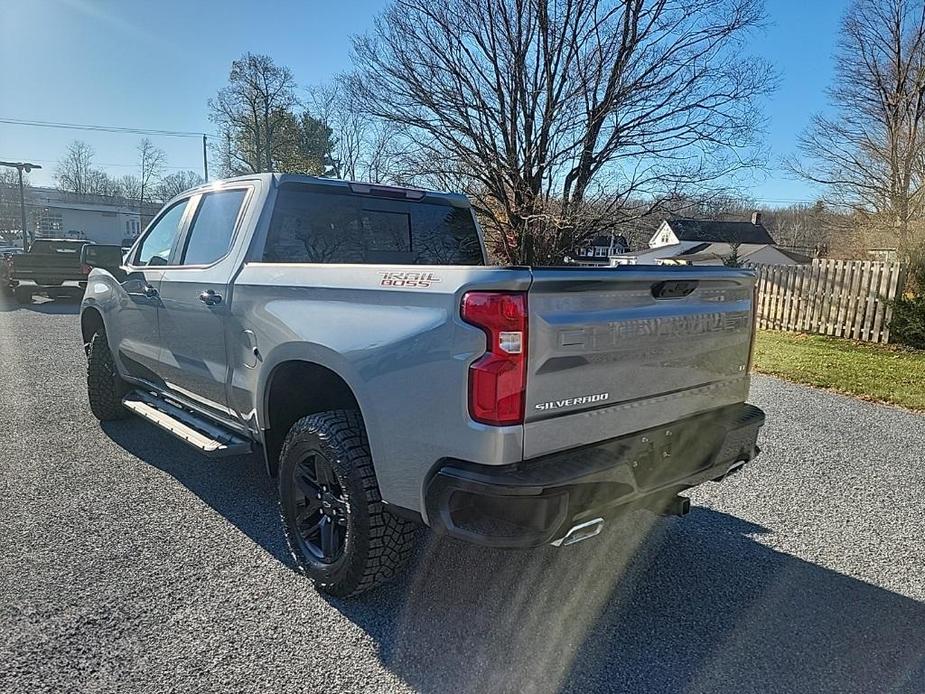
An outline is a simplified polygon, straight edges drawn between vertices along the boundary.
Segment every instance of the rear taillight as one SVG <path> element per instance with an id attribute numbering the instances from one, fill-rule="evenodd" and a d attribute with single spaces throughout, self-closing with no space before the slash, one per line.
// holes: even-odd
<path id="1" fill-rule="evenodd" d="M 88 275 L 92 269 L 90 265 L 85 264 L 81 264 L 81 273 L 84 275 Z"/>
<path id="2" fill-rule="evenodd" d="M 527 347 L 527 301 L 525 293 L 501 292 L 469 292 L 462 297 L 461 316 L 463 320 L 482 329 L 487 335 L 487 352 L 469 367 L 469 413 L 473 420 L 490 425 L 509 425 L 522 423 L 524 418 Z"/>

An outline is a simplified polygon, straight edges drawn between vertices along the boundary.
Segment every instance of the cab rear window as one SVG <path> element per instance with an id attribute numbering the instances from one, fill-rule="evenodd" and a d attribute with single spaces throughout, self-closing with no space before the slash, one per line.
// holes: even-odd
<path id="1" fill-rule="evenodd" d="M 322 193 L 310 189 L 282 188 L 278 195 L 263 256 L 264 262 L 295 263 L 419 264 L 424 265 L 482 265 L 483 259 L 477 231 L 471 210 L 432 202 L 396 200 L 349 193 Z"/>

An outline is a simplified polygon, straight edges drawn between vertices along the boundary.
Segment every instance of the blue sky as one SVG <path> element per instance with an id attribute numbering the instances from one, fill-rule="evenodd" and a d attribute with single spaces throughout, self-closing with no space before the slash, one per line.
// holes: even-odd
<path id="1" fill-rule="evenodd" d="M 245 51 L 267 53 L 292 69 L 300 84 L 318 83 L 349 66 L 349 37 L 368 28 L 385 0 L 312 0 L 257 3 L 234 0 L 166 0 L 143 2 L 116 0 L 2 0 L 0 11 L 0 118 L 127 126 L 137 128 L 212 132 L 205 101 L 225 83 L 230 62 Z M 773 167 L 746 191 L 763 203 L 778 204 L 811 199 L 815 192 L 803 182 L 791 180 L 774 164 L 794 150 L 796 138 L 813 113 L 826 107 L 825 90 L 832 77 L 832 60 L 839 20 L 848 0 L 767 0 L 769 26 L 754 37 L 754 51 L 774 63 L 781 74 L 781 87 L 767 105 L 768 135 Z M 71 140 L 79 137 L 95 148 L 97 165 L 115 175 L 133 173 L 137 135 L 57 130 L 0 124 L 0 159 L 32 159 L 46 168 L 33 174 L 35 184 L 50 184 L 57 159 Z M 166 151 L 171 168 L 201 169 L 200 141 L 156 136 L 153 140 Z"/>

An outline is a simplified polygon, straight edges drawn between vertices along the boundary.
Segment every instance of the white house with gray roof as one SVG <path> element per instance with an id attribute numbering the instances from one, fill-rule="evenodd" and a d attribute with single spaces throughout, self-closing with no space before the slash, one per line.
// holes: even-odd
<path id="1" fill-rule="evenodd" d="M 793 265 L 810 263 L 812 258 L 777 247 L 776 242 L 761 222 L 760 212 L 754 212 L 750 221 L 678 219 L 664 220 L 650 239 L 648 249 L 621 254 L 611 258 L 611 265 L 636 264 L 679 264 L 722 265 L 734 252 L 743 265 L 773 264 L 778 265 Z"/>

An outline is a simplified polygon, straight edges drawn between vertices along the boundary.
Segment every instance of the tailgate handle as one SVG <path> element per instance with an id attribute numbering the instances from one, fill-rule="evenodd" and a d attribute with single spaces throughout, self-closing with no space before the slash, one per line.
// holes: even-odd
<path id="1" fill-rule="evenodd" d="M 694 280 L 678 280 L 674 281 L 664 281 L 653 284 L 651 288 L 652 296 L 656 299 L 673 299 L 686 297 L 694 291 L 698 285 L 698 281 Z"/>

